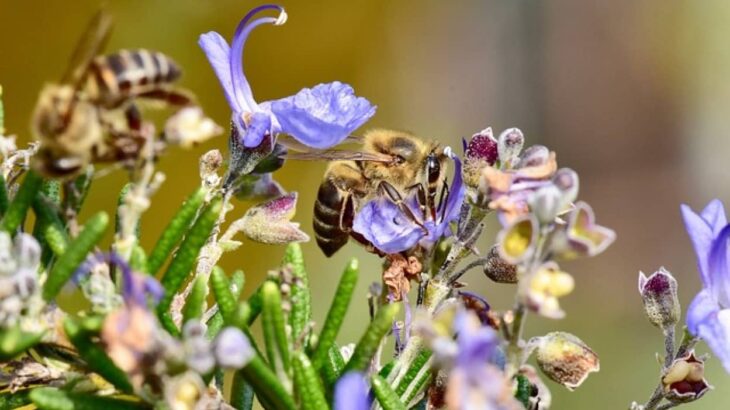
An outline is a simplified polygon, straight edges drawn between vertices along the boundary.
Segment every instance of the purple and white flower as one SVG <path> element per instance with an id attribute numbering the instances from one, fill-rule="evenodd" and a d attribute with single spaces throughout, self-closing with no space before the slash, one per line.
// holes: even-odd
<path id="1" fill-rule="evenodd" d="M 682 205 L 681 210 L 685 225 L 695 250 L 703 288 L 695 297 L 687 310 L 687 325 L 690 332 L 704 340 L 722 363 L 727 371 L 730 372 L 730 263 L 728 259 L 730 231 L 723 204 L 717 199 L 710 202 L 700 213 L 695 213 L 688 205 Z"/>
<path id="2" fill-rule="evenodd" d="M 294 95 L 276 100 L 259 103 L 255 101 L 251 88 L 244 74 L 242 61 L 245 42 L 252 31 L 257 27 L 264 24 L 283 25 L 286 21 L 287 15 L 283 8 L 277 5 L 263 5 L 251 10 L 239 23 L 230 46 L 222 36 L 215 31 L 200 35 L 199 44 L 205 53 L 221 84 L 232 111 L 232 123 L 246 148 L 252 148 L 261 145 L 265 138 L 274 139 L 278 133 L 289 134 L 300 143 L 309 147 L 320 149 L 329 148 L 339 143 L 374 115 L 376 107 L 364 98 L 356 96 L 351 86 L 337 81 L 303 89 Z M 267 10 L 275 10 L 279 12 L 279 17 L 265 17 L 253 19 L 258 13 Z"/>
<path id="3" fill-rule="evenodd" d="M 412 220 L 389 198 L 380 197 L 372 200 L 365 204 L 355 217 L 352 230 L 361 235 L 378 249 L 387 254 L 397 253 L 410 249 L 417 244 L 429 249 L 443 237 L 451 235 L 450 223 L 458 219 L 461 206 L 464 198 L 465 190 L 462 180 L 462 169 L 461 160 L 449 151 L 449 155 L 456 165 L 450 191 L 448 196 L 438 207 L 435 218 L 428 212 L 422 213 L 411 196 L 405 202 L 419 221 Z"/>

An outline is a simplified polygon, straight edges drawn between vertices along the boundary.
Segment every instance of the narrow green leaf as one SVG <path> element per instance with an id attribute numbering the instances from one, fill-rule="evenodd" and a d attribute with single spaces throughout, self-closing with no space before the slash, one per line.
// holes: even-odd
<path id="1" fill-rule="evenodd" d="M 147 257 L 145 252 L 143 248 L 139 245 L 135 245 L 132 249 L 129 262 L 132 269 L 137 272 L 146 272 L 147 268 Z"/>
<path id="2" fill-rule="evenodd" d="M 0 215 L 4 216 L 7 211 L 9 203 L 7 188 L 7 185 L 4 176 L 0 174 Z"/>
<path id="3" fill-rule="evenodd" d="M 165 293 L 157 308 L 159 314 L 161 315 L 169 310 L 170 305 L 175 295 L 190 274 L 200 251 L 206 242 L 215 225 L 220 213 L 222 204 L 219 197 L 208 205 L 201 213 L 199 217 L 192 226 L 183 240 L 161 280 Z M 151 273 L 155 271 L 150 269 Z"/>
<path id="4" fill-rule="evenodd" d="M 25 219 L 28 210 L 39 191 L 42 183 L 42 179 L 39 175 L 32 171 L 28 171 L 23 181 L 8 207 L 0 223 L 0 229 L 10 233 L 14 233 L 18 229 Z"/>
<path id="5" fill-rule="evenodd" d="M 250 314 L 248 324 L 252 325 L 261 312 L 263 304 L 261 294 L 261 286 L 259 286 L 250 296 L 247 300 L 247 302 L 250 308 Z"/>
<path id="6" fill-rule="evenodd" d="M 291 266 L 294 281 L 291 290 L 291 312 L 289 316 L 289 323 L 292 329 L 292 335 L 295 340 L 301 337 L 311 320 L 311 296 L 309 286 L 308 276 L 305 269 L 303 255 L 301 247 L 299 243 L 292 243 L 287 246 L 283 262 L 286 265 Z"/>
<path id="7" fill-rule="evenodd" d="M 279 379 L 273 371 L 269 369 L 261 357 L 257 355 L 242 369 L 238 371 L 243 379 L 250 384 L 260 401 L 270 403 L 272 408 L 276 410 L 294 410 L 296 406 L 292 397 L 284 388 Z"/>
<path id="8" fill-rule="evenodd" d="M 20 408 L 32 402 L 29 396 L 31 389 L 26 389 L 14 392 L 7 392 L 0 393 L 0 409 L 15 409 Z"/>
<path id="9" fill-rule="evenodd" d="M 74 179 L 74 180 L 67 183 L 64 187 L 64 209 L 71 209 L 74 213 L 78 213 L 83 205 L 88 195 L 93 178 L 94 170 L 93 165 L 88 165 L 84 171 L 85 172 Z"/>
<path id="10" fill-rule="evenodd" d="M 263 284 L 262 289 L 263 308 L 262 315 L 264 335 L 266 351 L 269 362 L 272 368 L 276 369 L 277 359 L 287 372 L 290 367 L 289 344 L 286 333 L 284 316 L 282 308 L 281 294 L 278 285 L 272 281 L 268 281 Z"/>
<path id="11" fill-rule="evenodd" d="M 221 313 L 225 323 L 230 324 L 236 311 L 237 301 L 234 297 L 231 291 L 231 285 L 223 270 L 219 267 L 215 266 L 212 271 L 210 277 L 210 282 L 219 310 Z"/>
<path id="12" fill-rule="evenodd" d="M 57 258 L 64 254 L 68 248 L 68 238 L 66 234 L 61 227 L 54 224 L 50 224 L 45 226 L 44 235 L 46 242 L 53 253 Z"/>
<path id="13" fill-rule="evenodd" d="M 91 341 L 89 333 L 84 332 L 76 322 L 69 318 L 64 319 L 64 329 L 66 334 L 71 342 L 76 348 L 81 357 L 90 369 L 101 376 L 112 384 L 120 391 L 126 393 L 133 393 L 133 388 L 127 377 L 126 373 L 117 367 L 100 346 Z"/>
<path id="14" fill-rule="evenodd" d="M 329 408 L 325 395 L 316 371 L 315 370 L 307 357 L 303 352 L 296 352 L 293 356 L 293 365 L 294 385 L 302 410 L 320 410 Z"/>
<path id="15" fill-rule="evenodd" d="M 414 404 L 412 403 L 423 391 L 428 385 L 431 379 L 432 375 L 431 369 L 425 368 L 427 369 L 422 369 L 420 373 L 418 373 L 415 379 L 401 397 L 405 396 L 403 402 L 414 407 L 418 407 L 418 404 Z"/>
<path id="16" fill-rule="evenodd" d="M 320 369 L 327 357 L 329 351 L 334 343 L 350 304 L 357 283 L 359 271 L 357 259 L 352 259 L 347 266 L 341 278 L 333 300 L 331 304 L 322 329 L 319 335 L 319 340 L 312 356 L 312 363 L 316 369 Z"/>
<path id="17" fill-rule="evenodd" d="M 49 274 L 43 289 L 43 298 L 47 301 L 52 300 L 58 293 L 70 278 L 79 265 L 82 263 L 88 254 L 101 239 L 110 220 L 105 212 L 99 212 L 91 217 L 84 226 L 78 237 L 69 245 L 65 253 L 61 255 L 56 263 L 52 268 Z"/>
<path id="18" fill-rule="evenodd" d="M 11 359 L 26 351 L 41 340 L 43 333 L 31 333 L 23 331 L 17 326 L 2 330 L 4 331 L 0 332 L 0 363 Z"/>
<path id="19" fill-rule="evenodd" d="M 396 389 L 396 393 L 400 396 L 404 396 L 403 395 L 419 374 L 428 363 L 431 356 L 431 350 L 421 350 L 411 364 L 411 365 L 399 383 Z"/>
<path id="20" fill-rule="evenodd" d="M 376 399 L 384 410 L 406 410 L 406 406 L 401 402 L 399 397 L 391 387 L 383 378 L 376 374 L 371 377 L 371 386 Z"/>
<path id="21" fill-rule="evenodd" d="M 207 305 L 206 300 L 208 292 L 208 279 L 206 275 L 201 275 L 196 278 L 189 295 L 182 310 L 183 319 L 182 324 L 186 323 L 192 319 L 200 319 Z"/>
<path id="22" fill-rule="evenodd" d="M 206 338 L 213 339 L 224 325 L 223 317 L 219 309 L 209 320 L 207 324 Z M 234 272 L 231 278 L 231 292 L 235 300 L 238 300 L 244 284 L 245 278 L 243 271 L 239 270 Z M 253 339 L 251 339 L 252 345 L 253 343 Z"/>
<path id="23" fill-rule="evenodd" d="M 184 202 L 170 222 L 163 231 L 148 258 L 148 271 L 151 275 L 155 275 L 162 266 L 169 255 L 185 234 L 195 217 L 198 210 L 202 204 L 205 197 L 205 190 L 199 189 Z"/>
<path id="24" fill-rule="evenodd" d="M 335 344 L 333 344 L 328 352 L 327 360 L 324 362 L 320 372 L 325 383 L 329 387 L 334 385 L 341 375 L 345 365 L 344 359 L 340 352 L 340 348 Z"/>
<path id="25" fill-rule="evenodd" d="M 42 248 L 42 260 L 43 266 L 48 266 L 52 257 L 54 254 L 45 237 L 46 228 L 50 225 L 57 226 L 57 231 L 63 233 L 66 242 L 69 241 L 65 238 L 64 223 L 59 214 L 60 204 L 60 184 L 57 180 L 44 181 L 40 193 L 36 196 L 32 204 L 36 219 L 33 230 L 33 236 L 37 238 Z"/>
<path id="26" fill-rule="evenodd" d="M 236 410 L 250 410 L 253 408 L 254 396 L 254 391 L 251 385 L 247 383 L 240 372 L 236 372 L 234 375 L 231 390 L 231 399 L 230 403 Z"/>
<path id="27" fill-rule="evenodd" d="M 39 410 L 96 410 L 100 409 L 109 410 L 130 410 L 149 409 L 149 406 L 142 403 L 129 400 L 97 396 L 90 394 L 68 392 L 57 388 L 45 387 L 33 389 L 30 393 L 30 398 Z"/>
<path id="28" fill-rule="evenodd" d="M 393 303 L 381 307 L 356 346 L 352 356 L 344 369 L 344 373 L 351 371 L 365 371 L 369 366 L 371 360 L 377 351 L 380 342 L 390 329 L 393 321 L 399 310 L 400 304 Z"/>

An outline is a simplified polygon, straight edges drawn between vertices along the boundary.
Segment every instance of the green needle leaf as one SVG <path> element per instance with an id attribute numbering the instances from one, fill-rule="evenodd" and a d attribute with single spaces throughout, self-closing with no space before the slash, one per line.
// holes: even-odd
<path id="1" fill-rule="evenodd" d="M 182 324 L 186 323 L 192 319 L 199 319 L 201 318 L 206 307 L 206 300 L 208 292 L 208 281 L 206 275 L 201 275 L 196 278 L 182 311 L 183 319 Z"/>
<path id="2" fill-rule="evenodd" d="M 291 290 L 291 312 L 289 317 L 289 321 L 292 329 L 292 335 L 295 340 L 299 339 L 306 330 L 311 319 L 311 296 L 309 288 L 308 276 L 304 266 L 304 260 L 302 250 L 300 244 L 296 243 L 292 243 L 287 246 L 282 264 L 291 266 L 294 280 Z"/>
<path id="3" fill-rule="evenodd" d="M 44 234 L 45 239 L 50 249 L 56 257 L 59 257 L 65 253 L 68 247 L 68 238 L 66 234 L 61 227 L 54 224 L 50 224 L 45 227 Z"/>
<path id="4" fill-rule="evenodd" d="M 18 326 L 8 329 L 4 329 L 0 334 L 0 362 L 4 362 L 13 358 L 24 352 L 40 341 L 44 333 L 30 333 L 22 331 Z"/>
<path id="5" fill-rule="evenodd" d="M 7 211 L 9 203 L 7 188 L 6 182 L 4 176 L 0 175 L 0 215 L 4 215 Z"/>
<path id="6" fill-rule="evenodd" d="M 422 372 L 429 362 L 431 355 L 431 350 L 421 350 L 411 364 L 408 370 L 399 383 L 396 389 L 397 394 L 402 397 L 403 395 L 413 383 L 417 376 Z"/>
<path id="7" fill-rule="evenodd" d="M 356 346 L 352 356 L 348 362 L 343 372 L 346 373 L 350 371 L 364 371 L 369 367 L 371 360 L 377 351 L 380 342 L 390 329 L 393 321 L 399 310 L 400 304 L 393 303 L 381 307 Z"/>
<path id="8" fill-rule="evenodd" d="M 209 339 L 213 339 L 224 325 L 223 317 L 219 309 L 209 320 L 207 324 L 208 328 L 206 332 L 206 337 Z M 233 294 L 234 300 L 238 300 L 242 291 L 245 280 L 244 272 L 239 270 L 234 272 L 231 278 L 231 293 Z M 253 339 L 251 339 L 252 345 L 253 343 Z"/>
<path id="9" fill-rule="evenodd" d="M 0 223 L 0 229 L 12 234 L 18 229 L 25 219 L 28 210 L 40 190 L 42 182 L 42 178 L 33 171 L 29 171 L 9 205 Z"/>
<path id="10" fill-rule="evenodd" d="M 30 393 L 30 398 L 39 410 L 96 410 L 100 409 L 109 410 L 130 410 L 149 409 L 149 407 L 140 402 L 134 402 L 130 400 L 118 399 L 107 397 L 102 397 L 89 394 L 77 393 L 71 393 L 57 388 L 45 387 L 33 389 Z"/>
<path id="11" fill-rule="evenodd" d="M 517 386 L 515 394 L 515 398 L 523 404 L 527 409 L 529 406 L 529 402 L 531 395 L 531 385 L 528 379 L 523 375 L 516 375 Z"/>
<path id="12" fill-rule="evenodd" d="M 42 248 L 42 256 L 43 266 L 48 266 L 51 258 L 54 254 L 46 238 L 45 232 L 48 226 L 52 225 L 56 227 L 56 231 L 62 234 L 66 243 L 68 242 L 64 227 L 65 225 L 59 214 L 60 204 L 60 182 L 53 180 L 44 182 L 40 193 L 35 198 L 32 205 L 36 218 L 33 231 L 33 236 L 37 238 Z"/>
<path id="13" fill-rule="evenodd" d="M 345 365 L 344 359 L 340 352 L 340 348 L 335 343 L 329 349 L 327 358 L 322 367 L 320 372 L 324 381 L 328 387 L 334 385 L 341 375 Z"/>
<path id="14" fill-rule="evenodd" d="M 254 391 L 251 385 L 245 381 L 241 373 L 237 371 L 234 375 L 231 390 L 231 405 L 238 410 L 250 410 L 253 408 L 254 396 Z"/>
<path id="15" fill-rule="evenodd" d="M 406 410 L 406 406 L 401 402 L 397 394 L 383 378 L 376 374 L 371 377 L 371 383 L 373 392 L 377 400 L 380 404 L 383 410 Z"/>
<path id="16" fill-rule="evenodd" d="M 216 265 L 211 272 L 210 281 L 213 292 L 220 312 L 226 324 L 230 324 L 234 317 L 237 307 L 237 298 L 234 298 L 230 283 L 223 270 Z"/>
<path id="17" fill-rule="evenodd" d="M 278 285 L 272 281 L 266 281 L 262 287 L 263 311 L 263 324 L 266 352 L 272 368 L 276 369 L 277 357 L 284 369 L 288 372 L 290 367 L 289 344 L 286 333 L 284 316 L 282 308 L 281 294 Z"/>
<path id="18" fill-rule="evenodd" d="M 58 260 L 51 270 L 43 288 L 43 297 L 46 301 L 50 301 L 58 294 L 77 268 L 84 260 L 92 249 L 101 239 L 108 225 L 109 221 L 107 214 L 103 212 L 99 212 L 91 217 L 87 222 L 77 238 L 69 245 L 65 253 L 61 254 Z"/>
<path id="19" fill-rule="evenodd" d="M 7 392 L 0 393 L 0 409 L 15 409 L 20 408 L 32 402 L 29 396 L 31 389 L 19 390 L 21 391 L 11 392 L 7 391 Z"/>
<path id="20" fill-rule="evenodd" d="M 293 367 L 294 383 L 297 395 L 303 410 L 314 410 L 329 409 L 325 395 L 316 372 L 306 355 L 302 352 L 296 352 L 293 357 Z"/>
<path id="21" fill-rule="evenodd" d="M 261 357 L 257 355 L 242 369 L 237 372 L 243 380 L 250 384 L 260 401 L 270 403 L 272 408 L 276 410 L 295 410 L 296 406 L 292 397 L 284 388 L 279 379 L 273 371 L 269 369 Z"/>
<path id="22" fill-rule="evenodd" d="M 315 369 L 320 369 L 327 358 L 329 350 L 333 346 L 350 304 L 357 283 L 359 272 L 357 259 L 352 259 L 349 263 L 340 279 L 334 298 L 332 302 L 322 329 L 319 335 L 319 340 L 312 356 L 312 362 Z"/>
<path id="23" fill-rule="evenodd" d="M 129 262 L 132 269 L 137 272 L 146 272 L 147 266 L 147 257 L 145 252 L 143 248 L 139 245 L 135 245 L 132 249 Z"/>
<path id="24" fill-rule="evenodd" d="M 126 393 L 133 393 L 133 388 L 127 377 L 126 373 L 117 367 L 100 346 L 92 342 L 89 334 L 83 331 L 77 323 L 69 318 L 64 319 L 64 329 L 66 334 L 71 342 L 76 348 L 79 354 L 91 370 L 97 373 L 116 387 L 120 391 Z"/>
<path id="25" fill-rule="evenodd" d="M 191 272 L 200 251 L 208 239 L 214 227 L 219 216 L 222 204 L 220 198 L 217 198 L 206 207 L 190 229 L 184 239 L 162 278 L 161 283 L 165 291 L 165 293 L 157 308 L 158 312 L 160 316 L 168 312 L 169 308 L 174 297 Z M 154 255 L 150 255 L 151 261 Z M 155 271 L 150 269 L 151 273 Z"/>
<path id="26" fill-rule="evenodd" d="M 173 218 L 164 230 L 154 247 L 148 258 L 148 267 L 147 271 L 152 275 L 156 275 L 174 248 L 180 241 L 191 224 L 205 197 L 205 191 L 201 188 L 191 195 L 182 205 Z"/>

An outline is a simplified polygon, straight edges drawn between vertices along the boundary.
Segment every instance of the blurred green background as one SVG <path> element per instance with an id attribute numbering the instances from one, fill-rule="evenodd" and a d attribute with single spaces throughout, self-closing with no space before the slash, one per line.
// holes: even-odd
<path id="1" fill-rule="evenodd" d="M 636 286 L 638 270 L 650 273 L 663 264 L 679 278 L 681 299 L 686 305 L 699 287 L 694 256 L 679 216 L 679 204 L 686 201 L 696 209 L 714 197 L 730 200 L 727 165 L 730 129 L 730 50 L 728 46 L 730 3 L 722 1 L 527 1 L 310 1 L 282 1 L 290 16 L 286 26 L 257 29 L 247 44 L 245 68 L 258 102 L 290 95 L 305 86 L 335 80 L 345 81 L 380 107 L 369 125 L 405 129 L 459 148 L 461 138 L 490 125 L 498 132 L 513 125 L 523 129 L 529 144 L 542 143 L 557 151 L 560 165 L 574 168 L 581 176 L 581 197 L 594 205 L 600 223 L 618 230 L 618 240 L 604 255 L 563 266 L 576 276 L 577 290 L 562 301 L 569 316 L 560 322 L 530 316 L 527 327 L 528 337 L 559 329 L 575 333 L 594 348 L 601 357 L 601 370 L 573 394 L 550 382 L 555 409 L 624 409 L 633 400 L 644 401 L 654 388 L 658 369 L 653 353 L 662 349 L 661 335 L 644 319 Z M 42 84 L 59 78 L 80 32 L 99 5 L 97 1 L 0 1 L 0 77 L 6 104 L 6 128 L 22 141 L 29 141 L 29 117 Z M 219 85 L 196 43 L 200 33 L 215 29 L 229 39 L 241 16 L 259 2 L 222 0 L 146 1 L 108 1 L 117 25 L 107 50 L 143 47 L 167 52 L 185 69 L 181 84 L 195 92 L 205 110 L 221 124 L 227 124 L 229 111 Z M 350 257 L 360 257 L 364 270 L 357 299 L 339 341 L 343 343 L 356 340 L 364 326 L 366 287 L 378 277 L 380 261 L 352 244 L 329 260 L 312 243 L 304 244 L 314 295 L 314 318 L 322 321 L 343 266 Z M 197 157 L 211 148 L 225 149 L 226 137 L 187 152 L 171 150 L 159 163 L 168 178 L 143 220 L 143 244 L 150 247 L 181 201 L 199 184 Z M 311 208 L 325 164 L 291 162 L 275 176 L 287 189 L 300 192 L 300 206 L 296 218 L 310 234 Z M 257 283 L 281 259 L 283 248 L 247 243 L 238 252 L 226 255 L 222 263 L 228 271 L 243 267 L 249 284 Z M 726 409 L 730 378 L 713 359 L 707 364 L 707 378 L 717 389 L 687 409 Z M 96 182 L 90 196 L 94 209 L 113 211 L 118 192 L 127 177 L 121 171 Z M 491 284 L 476 271 L 467 277 L 471 289 L 486 294 L 495 307 L 510 307 L 512 288 Z M 493 240 L 497 223 L 493 219 L 482 243 L 482 250 Z M 240 216 L 249 204 L 238 204 L 231 217 Z"/>

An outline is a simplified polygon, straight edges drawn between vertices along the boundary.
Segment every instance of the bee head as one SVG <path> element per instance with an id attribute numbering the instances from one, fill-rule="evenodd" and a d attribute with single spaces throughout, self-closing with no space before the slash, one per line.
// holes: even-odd
<path id="1" fill-rule="evenodd" d="M 33 130 L 37 138 L 50 138 L 63 132 L 68 125 L 74 100 L 75 92 L 71 85 L 48 84 L 41 91 L 33 116 Z"/>

